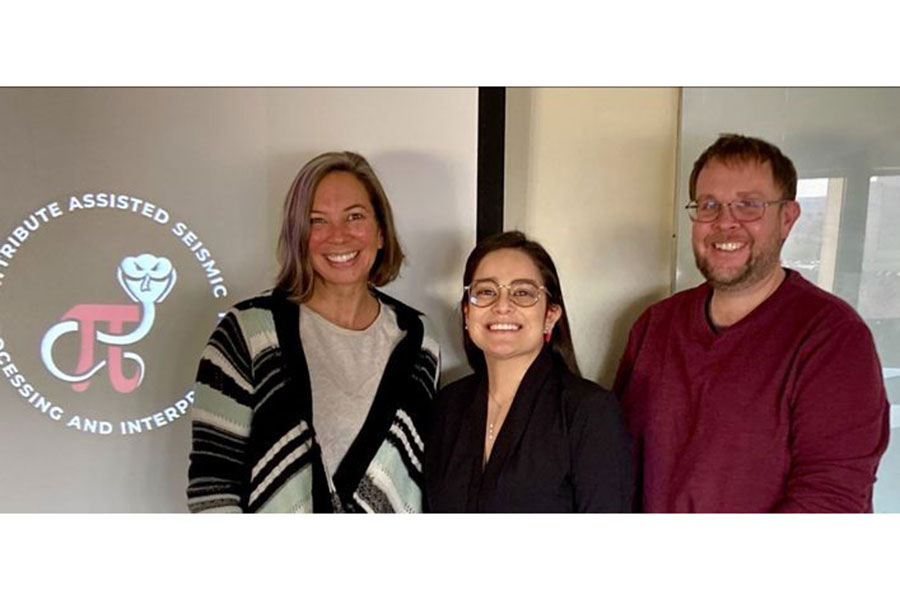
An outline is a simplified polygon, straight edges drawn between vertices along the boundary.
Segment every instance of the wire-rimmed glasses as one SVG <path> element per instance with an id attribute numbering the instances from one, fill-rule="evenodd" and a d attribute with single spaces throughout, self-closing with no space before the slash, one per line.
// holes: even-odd
<path id="1" fill-rule="evenodd" d="M 764 215 L 767 204 L 780 204 L 791 200 L 781 200 L 769 201 L 753 199 L 741 199 L 723 203 L 712 198 L 688 203 L 685 207 L 691 220 L 697 222 L 712 222 L 720 217 L 723 207 L 728 207 L 733 218 L 740 222 L 750 222 L 760 220 Z"/>
<path id="2" fill-rule="evenodd" d="M 482 308 L 488 307 L 494 304 L 500 297 L 501 290 L 505 288 L 508 290 L 508 297 L 510 301 L 518 306 L 525 308 L 533 306 L 539 302 L 542 293 L 547 294 L 546 287 L 538 286 L 535 282 L 528 280 L 517 280 L 507 284 L 500 284 L 492 280 L 481 280 L 464 287 L 470 304 Z"/>

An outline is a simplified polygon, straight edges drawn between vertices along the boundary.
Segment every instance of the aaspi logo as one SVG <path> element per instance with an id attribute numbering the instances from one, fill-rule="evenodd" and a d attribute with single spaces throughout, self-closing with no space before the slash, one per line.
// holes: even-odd
<path id="1" fill-rule="evenodd" d="M 119 264 L 117 274 L 118 282 L 133 302 L 128 304 L 77 304 L 63 315 L 62 320 L 51 327 L 45 334 L 41 343 L 41 358 L 48 371 L 58 379 L 69 383 L 75 392 L 84 392 L 89 388 L 92 377 L 106 366 L 112 388 L 121 393 L 131 393 L 142 383 L 146 366 L 141 355 L 124 349 L 138 342 L 150 333 L 156 316 L 155 304 L 163 302 L 177 281 L 177 272 L 168 258 L 146 253 L 135 257 L 126 257 Z M 58 339 L 68 334 L 79 334 L 80 352 L 74 374 L 67 373 L 58 367 L 53 358 L 53 348 Z M 130 378 L 123 371 L 123 361 L 132 361 L 134 373 Z M 106 358 L 95 362 L 95 349 L 97 345 L 106 350 Z"/>
<path id="2" fill-rule="evenodd" d="M 192 386 L 198 359 L 209 334 L 230 303 L 222 265 L 199 231 L 156 203 L 127 194 L 94 192 L 63 197 L 31 211 L 0 240 L 0 370 L 10 387 L 0 386 L 0 418 L 30 420 L 22 405 L 69 430 L 105 436 L 145 434 L 171 425 L 185 415 L 193 402 Z"/>

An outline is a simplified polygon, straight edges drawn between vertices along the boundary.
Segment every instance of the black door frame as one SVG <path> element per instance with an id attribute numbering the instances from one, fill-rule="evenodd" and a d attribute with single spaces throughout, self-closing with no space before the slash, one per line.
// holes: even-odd
<path id="1" fill-rule="evenodd" d="M 506 87 L 483 87 L 478 89 L 478 132 L 477 155 L 477 202 L 476 241 L 480 242 L 486 236 L 503 231 L 506 103 Z"/>

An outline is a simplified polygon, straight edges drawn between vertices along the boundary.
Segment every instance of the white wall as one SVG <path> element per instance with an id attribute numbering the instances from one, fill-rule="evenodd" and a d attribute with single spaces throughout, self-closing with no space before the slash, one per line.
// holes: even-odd
<path id="1" fill-rule="evenodd" d="M 579 363 L 584 376 L 610 386 L 632 323 L 647 305 L 670 294 L 673 259 L 673 216 L 679 100 L 678 88 L 510 88 L 507 93 L 505 229 L 521 229 L 546 247 L 558 265 Z"/>

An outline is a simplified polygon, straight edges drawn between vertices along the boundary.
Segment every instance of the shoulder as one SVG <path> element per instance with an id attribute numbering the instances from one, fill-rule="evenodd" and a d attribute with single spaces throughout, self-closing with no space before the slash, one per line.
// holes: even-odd
<path id="1" fill-rule="evenodd" d="M 435 359 L 435 368 L 440 369 L 440 347 L 434 325 L 424 314 L 419 317 L 423 327 L 423 338 L 421 346 L 421 350 L 428 354 Z"/>
<path id="2" fill-rule="evenodd" d="M 679 292 L 669 297 L 654 303 L 645 309 L 631 326 L 625 357 L 632 356 L 641 348 L 648 339 L 663 340 L 668 338 L 670 329 L 699 312 L 698 307 L 702 307 L 709 292 L 709 286 L 704 283 L 699 286 Z"/>
<path id="3" fill-rule="evenodd" d="M 590 409 L 599 409 L 617 404 L 615 394 L 611 391 L 594 382 L 575 375 L 566 369 L 561 376 L 562 393 L 564 402 L 574 408 L 585 406 Z"/>
<path id="4" fill-rule="evenodd" d="M 579 440 L 583 436 L 617 437 L 625 426 L 620 405 L 615 394 L 596 383 L 567 372 L 562 376 L 562 408 L 569 432 Z"/>
<path id="5" fill-rule="evenodd" d="M 285 292 L 276 288 L 265 291 L 255 296 L 243 300 L 232 306 L 231 310 L 237 314 L 249 314 L 258 311 L 273 313 L 281 311 L 288 307 L 291 303 Z"/>
<path id="6" fill-rule="evenodd" d="M 464 420 L 464 416 L 473 406 L 473 402 L 477 394 L 480 380 L 479 376 L 473 374 L 446 385 L 438 391 L 435 401 L 432 414 L 434 419 L 432 425 L 438 437 L 448 434 L 451 430 L 455 431 L 458 424 Z"/>
<path id="7" fill-rule="evenodd" d="M 708 284 L 704 283 L 701 285 L 678 292 L 668 297 L 653 304 L 644 311 L 641 317 L 649 319 L 677 313 L 687 307 L 695 305 L 698 303 L 703 303 L 709 293 L 709 288 Z"/>
<path id="8" fill-rule="evenodd" d="M 797 272 L 787 268 L 787 277 L 784 284 L 786 288 L 786 294 L 796 308 L 812 320 L 822 320 L 832 324 L 848 323 L 864 325 L 864 322 L 857 312 L 850 304 L 833 294 L 822 289 L 808 281 Z"/>
<path id="9" fill-rule="evenodd" d="M 394 312 L 398 325 L 402 330 L 421 329 L 423 335 L 421 349 L 431 355 L 435 360 L 436 366 L 439 366 L 440 350 L 435 328 L 432 322 L 420 311 L 376 289 L 375 291 L 376 296 L 383 305 Z"/>
<path id="10" fill-rule="evenodd" d="M 675 319 L 682 319 L 685 315 L 692 314 L 695 308 L 702 305 L 709 293 L 709 285 L 705 283 L 696 287 L 681 291 L 652 304 L 644 310 L 632 326 L 631 332 L 640 336 L 653 324 L 669 322 Z"/>
<path id="11" fill-rule="evenodd" d="M 481 379 L 478 374 L 473 373 L 446 385 L 440 390 L 439 396 L 454 397 L 474 391 L 477 387 L 480 380 Z"/>
<path id="12" fill-rule="evenodd" d="M 231 306 L 228 312 L 237 315 L 251 313 L 255 310 L 271 310 L 271 305 L 273 301 L 272 289 L 258 295 L 244 299 Z"/>
<path id="13" fill-rule="evenodd" d="M 843 354 L 875 355 L 874 340 L 868 326 L 856 310 L 845 301 L 805 280 L 799 273 L 789 270 L 781 300 L 777 305 L 778 318 L 786 324 L 786 335 L 792 335 L 797 341 L 801 352 L 827 352 Z"/>
<path id="14" fill-rule="evenodd" d="M 622 458 L 629 452 L 631 442 L 625 426 L 625 422 L 621 406 L 614 393 L 597 384 L 566 371 L 561 378 L 561 409 L 568 437 L 575 449 L 573 456 L 574 461 L 612 460 L 616 461 L 623 460 L 620 464 L 624 466 L 629 459 Z M 584 450 L 591 447 L 591 451 Z"/>
<path id="15" fill-rule="evenodd" d="M 376 289 L 374 291 L 377 298 L 383 303 L 391 307 L 400 319 L 421 318 L 424 313 L 381 291 Z"/>
<path id="16" fill-rule="evenodd" d="M 278 345 L 275 321 L 277 315 L 282 314 L 290 309 L 291 304 L 286 295 L 276 290 L 270 290 L 259 295 L 238 302 L 229 309 L 218 324 L 217 331 L 238 331 L 244 339 L 251 353 L 255 355 L 264 346 Z"/>
<path id="17" fill-rule="evenodd" d="M 481 379 L 479 375 L 475 374 L 471 374 L 441 388 L 437 396 L 438 405 L 442 407 L 450 408 L 461 403 L 469 405 L 477 391 L 479 383 Z"/>

